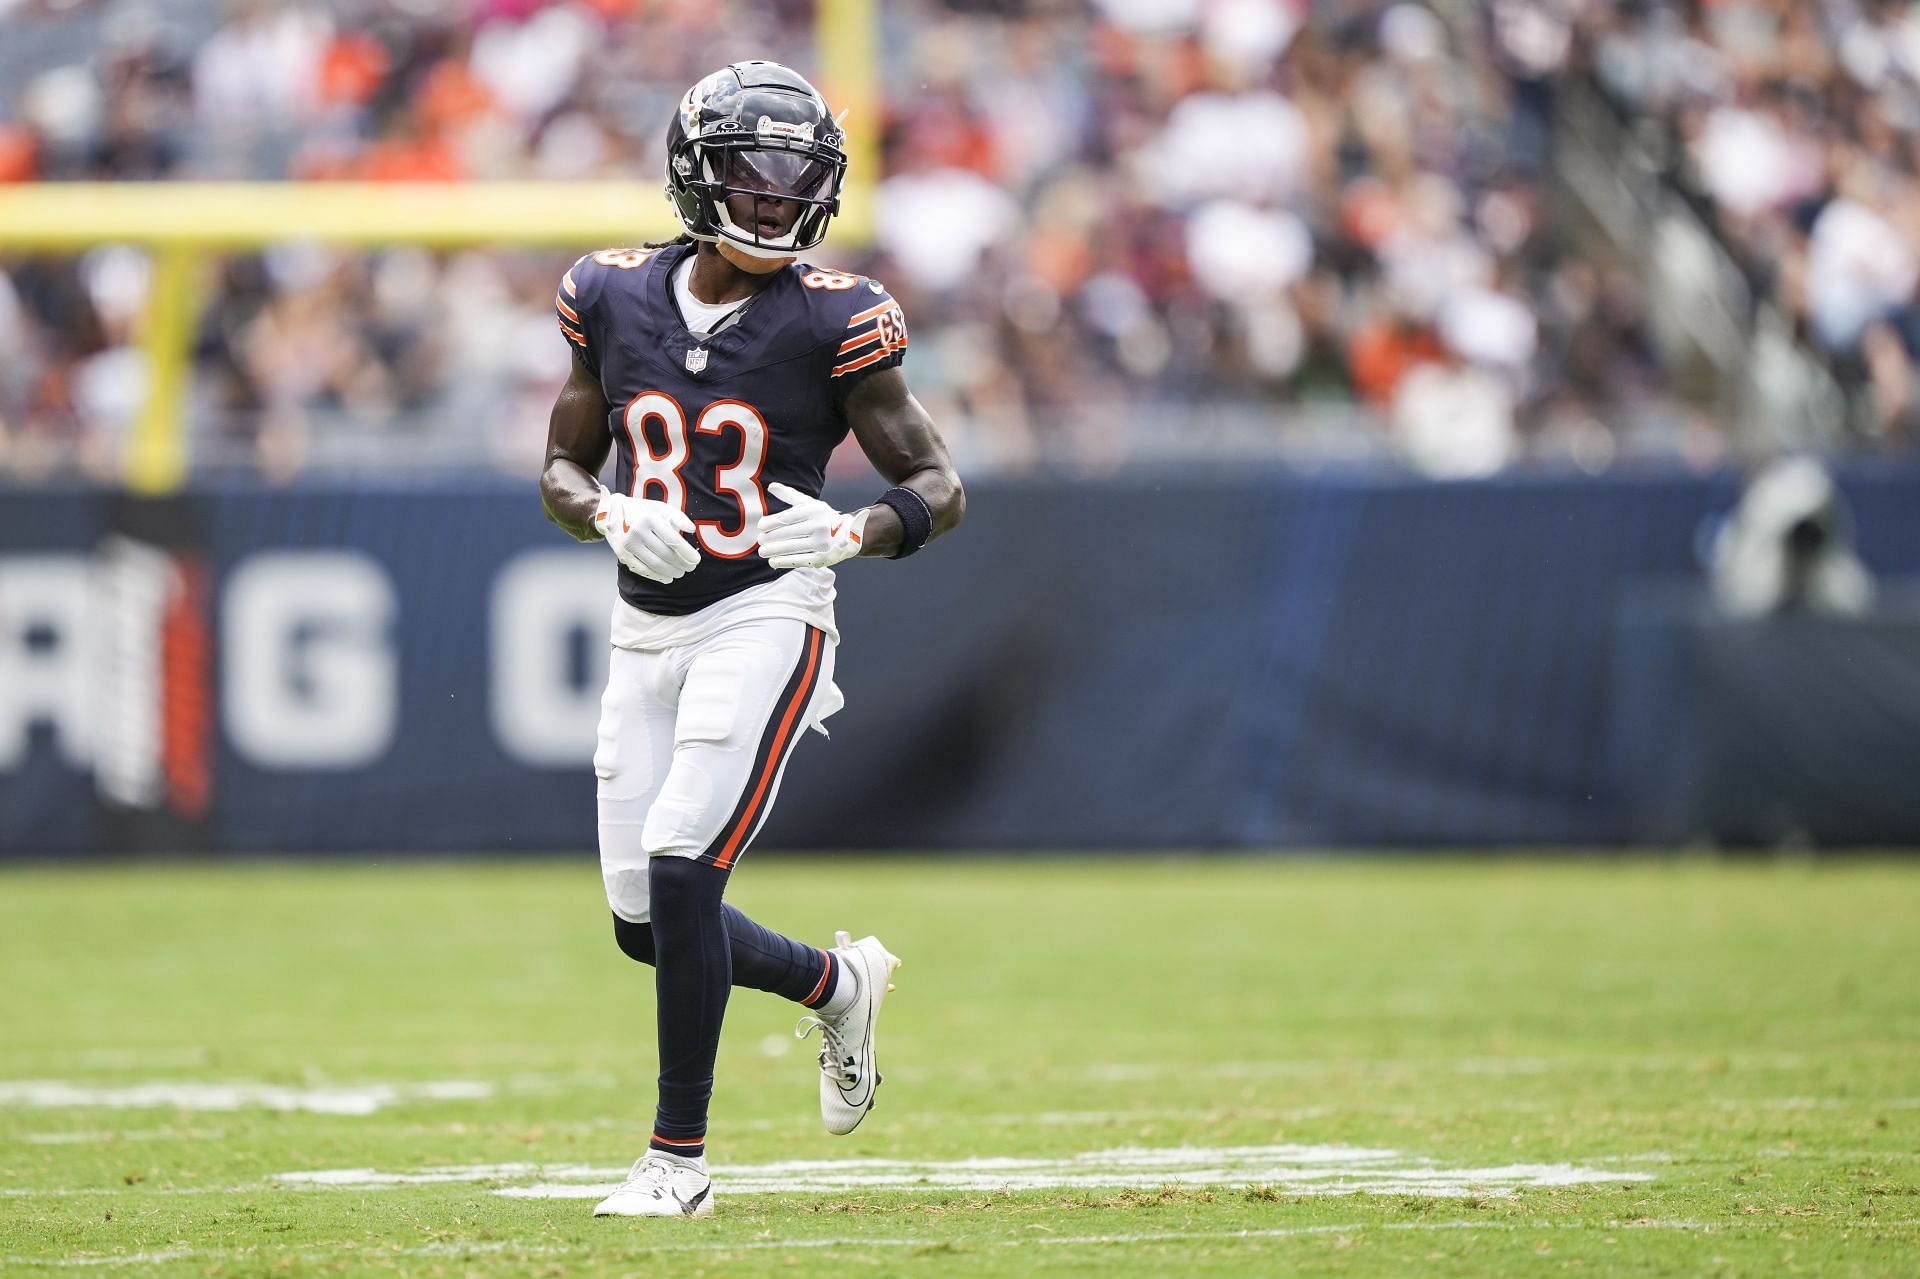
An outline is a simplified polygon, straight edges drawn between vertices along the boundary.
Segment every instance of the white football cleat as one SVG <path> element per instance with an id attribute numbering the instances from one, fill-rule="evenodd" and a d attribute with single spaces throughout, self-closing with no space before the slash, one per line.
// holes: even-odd
<path id="1" fill-rule="evenodd" d="M 704 1158 L 690 1159 L 653 1150 L 633 1164 L 627 1180 L 595 1208 L 593 1216 L 654 1217 L 703 1217 L 712 1215 L 714 1203 Z"/>
<path id="2" fill-rule="evenodd" d="M 796 1036 L 803 1039 L 816 1028 L 822 1032 L 820 1100 L 823 1121 L 830 1133 L 850 1134 L 873 1106 L 876 1089 L 883 1080 L 876 1067 L 875 1028 L 883 999 L 893 987 L 889 979 L 901 962 L 872 935 L 852 943 L 847 932 L 837 931 L 835 953 L 856 981 L 856 993 L 850 1006 L 837 1017 L 802 1016 L 796 1028 Z"/>

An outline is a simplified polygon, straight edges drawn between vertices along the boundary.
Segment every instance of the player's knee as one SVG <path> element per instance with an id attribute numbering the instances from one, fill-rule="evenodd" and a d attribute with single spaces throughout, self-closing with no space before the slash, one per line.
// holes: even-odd
<path id="1" fill-rule="evenodd" d="M 655 962 L 655 952 L 652 925 L 648 922 L 637 922 L 625 919 L 616 913 L 612 916 L 616 942 L 622 952 L 635 961 L 652 966 Z"/>
<path id="2" fill-rule="evenodd" d="M 687 857 L 664 856 L 654 858 L 651 865 L 650 889 L 657 918 L 683 920 L 704 913 L 718 914 L 727 876 L 726 870 Z"/>
<path id="3" fill-rule="evenodd" d="M 603 879 L 610 908 L 615 916 L 643 928 L 647 926 L 650 917 L 649 867 L 643 858 L 635 865 L 625 868 L 603 869 Z"/>

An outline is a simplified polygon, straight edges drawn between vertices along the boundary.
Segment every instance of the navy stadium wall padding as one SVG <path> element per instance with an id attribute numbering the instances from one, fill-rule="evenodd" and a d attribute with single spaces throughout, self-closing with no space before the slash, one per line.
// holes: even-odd
<path id="1" fill-rule="evenodd" d="M 1691 839 L 1920 843 L 1920 759 L 1920 611 L 1893 612 L 1857 633 L 1847 625 L 1741 629 L 1703 616 L 1696 599 L 1698 531 L 1737 494 L 1734 477 L 1519 478 L 1448 485 L 1392 478 L 1240 473 L 975 483 L 963 530 L 906 563 L 854 562 L 840 569 L 842 713 L 800 745 L 761 843 L 764 848 L 1220 848 L 1613 844 Z M 0 855 L 39 856 L 150 848 L 247 852 L 592 849 L 591 702 L 614 580 L 604 548 L 576 546 L 544 521 L 530 485 L 479 481 L 407 488 L 210 486 L 154 512 L 97 491 L 0 496 L 0 680 L 35 677 L 33 659 L 70 638 L 8 617 L 8 566 L 52 555 L 82 572 L 112 532 L 149 542 L 205 570 L 210 674 L 201 693 L 168 685 L 167 725 L 203 723 L 211 801 L 192 813 L 105 800 L 57 726 L 25 714 L 0 687 L 0 741 L 26 744 L 0 760 Z M 392 611 L 339 620 L 321 597 L 235 680 L 230 586 L 262 554 L 339 551 L 390 583 Z M 265 678 L 285 705 L 332 697 L 364 667 L 388 672 L 351 695 L 368 699 L 370 756 L 314 769 L 274 758 L 236 729 Z M 1885 580 L 1920 574 L 1920 473 L 1884 471 L 1845 477 L 1863 559 Z M 539 624 L 496 608 L 502 567 L 529 551 L 578 567 L 579 620 L 557 642 L 514 647 L 505 632 Z M 501 741 L 498 682 L 522 677 L 571 690 L 578 732 L 533 758 Z M 1820 763 L 1858 751 L 1877 780 L 1851 792 Z M 502 671 L 503 654 L 527 651 L 556 669 Z M 266 592 L 299 612 L 297 576 Z M 1765 815 L 1749 812 L 1754 794 L 1786 798 Z M 204 695 L 208 704 L 180 720 L 179 698 Z M 828 495 L 855 504 L 870 486 L 844 486 Z M 341 666 L 339 643 L 374 656 Z"/>

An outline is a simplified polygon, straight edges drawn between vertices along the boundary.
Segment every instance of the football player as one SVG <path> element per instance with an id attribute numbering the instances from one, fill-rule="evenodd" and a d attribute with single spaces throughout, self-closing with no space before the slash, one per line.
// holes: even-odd
<path id="1" fill-rule="evenodd" d="M 766 820 L 795 744 L 837 709 L 833 565 L 855 556 L 906 558 L 961 521 L 965 496 L 944 444 L 900 372 L 909 337 L 900 308 L 879 281 L 798 261 L 825 238 L 847 165 L 841 130 L 822 97 L 801 75 L 773 62 L 739 62 L 705 77 L 686 94 L 668 127 L 667 196 L 686 234 L 666 245 L 589 253 L 563 275 L 555 304 L 573 367 L 553 409 L 540 495 L 550 518 L 581 541 L 603 540 L 619 563 L 611 662 L 595 753 L 600 858 L 619 948 L 654 969 L 659 1057 L 658 1098 L 650 1147 L 595 1215 L 706 1216 L 714 1205 L 704 1152 L 717 1046 L 731 985 L 772 992 L 807 1006 L 798 1033 L 820 1032 L 821 1114 L 831 1132 L 851 1132 L 874 1102 L 874 1026 L 897 959 L 873 936 L 820 950 L 765 928 L 721 900 L 729 875 Z M 842 513 L 819 498 L 829 457 L 850 430 L 888 485 L 871 505 Z M 611 451 L 616 461 L 610 487 L 597 479 Z"/>

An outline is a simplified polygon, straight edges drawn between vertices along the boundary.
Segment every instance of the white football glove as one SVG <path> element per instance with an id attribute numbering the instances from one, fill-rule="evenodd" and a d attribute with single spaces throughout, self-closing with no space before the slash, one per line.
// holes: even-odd
<path id="1" fill-rule="evenodd" d="M 761 517 L 758 526 L 759 552 L 774 568 L 828 567 L 859 554 L 868 512 L 865 508 L 851 516 L 837 511 L 830 505 L 779 482 L 767 485 L 767 491 L 789 504 L 787 509 Z"/>
<path id="2" fill-rule="evenodd" d="M 603 491 L 593 522 L 620 562 L 638 575 L 660 583 L 671 583 L 699 566 L 699 553 L 684 535 L 693 535 L 696 526 L 684 512 L 662 502 Z"/>

